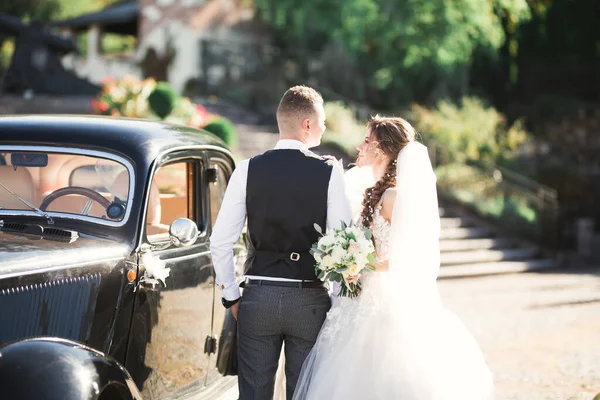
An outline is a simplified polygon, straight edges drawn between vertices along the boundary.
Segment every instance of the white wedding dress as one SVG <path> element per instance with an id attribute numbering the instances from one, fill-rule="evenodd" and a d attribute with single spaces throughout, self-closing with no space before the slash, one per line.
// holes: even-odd
<path id="1" fill-rule="evenodd" d="M 419 400 L 487 400 L 492 398 L 493 386 L 492 377 L 476 341 L 455 315 L 444 309 L 440 301 L 435 280 L 439 266 L 439 218 L 435 188 L 435 179 L 431 182 L 432 170 L 424 146 L 412 143 L 401 152 L 398 160 L 397 199 L 390 224 L 380 214 L 380 206 L 375 210 L 371 228 L 379 258 L 389 258 L 390 269 L 386 272 L 375 272 L 364 277 L 362 293 L 355 299 L 337 298 L 328 314 L 316 343 L 303 366 L 293 399 L 300 400 L 374 400 L 378 399 Z M 414 176 L 406 177 L 408 170 L 413 171 Z"/>

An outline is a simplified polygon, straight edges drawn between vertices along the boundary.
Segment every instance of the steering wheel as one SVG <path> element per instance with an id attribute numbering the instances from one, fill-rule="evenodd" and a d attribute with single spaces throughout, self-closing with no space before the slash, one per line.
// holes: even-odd
<path id="1" fill-rule="evenodd" d="M 47 207 L 56 199 L 67 195 L 81 195 L 88 198 L 88 199 L 81 212 L 82 215 L 88 215 L 93 201 L 97 202 L 105 209 L 112 203 L 99 193 L 91 189 L 82 187 L 72 186 L 58 189 L 46 196 L 39 207 L 41 211 L 46 211 Z"/>

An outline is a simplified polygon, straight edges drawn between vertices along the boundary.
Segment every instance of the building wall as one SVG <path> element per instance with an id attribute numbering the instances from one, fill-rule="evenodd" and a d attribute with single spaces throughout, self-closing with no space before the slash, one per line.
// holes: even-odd
<path id="1" fill-rule="evenodd" d="M 150 52 L 154 52 L 166 67 L 166 77 L 176 90 L 182 92 L 190 80 L 200 81 L 207 78 L 202 75 L 202 58 L 201 39 L 237 41 L 252 43 L 268 43 L 267 31 L 259 24 L 253 22 L 254 9 L 248 6 L 241 5 L 239 0 L 141 0 L 140 39 L 136 57 L 142 64 Z M 170 60 L 167 67 L 166 60 Z"/>

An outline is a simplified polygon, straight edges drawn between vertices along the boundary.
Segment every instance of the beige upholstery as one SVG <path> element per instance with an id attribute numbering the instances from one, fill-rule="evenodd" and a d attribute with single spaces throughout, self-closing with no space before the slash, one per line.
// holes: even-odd
<path id="1" fill-rule="evenodd" d="M 153 235 L 167 233 L 169 230 L 169 225 L 163 224 L 161 222 L 161 217 L 162 211 L 160 195 L 159 189 L 157 183 L 153 180 L 151 185 L 149 198 L 148 201 L 148 205 L 146 225 L 146 235 Z"/>
<path id="2" fill-rule="evenodd" d="M 0 166 L 0 182 L 12 191 L 16 193 L 26 200 L 35 203 L 35 188 L 32 177 L 28 170 L 19 166 L 15 172 L 12 166 Z M 2 187 L 0 187 L 0 207 L 8 209 L 28 210 L 29 208 L 18 199 Z M 37 206 L 39 204 L 33 204 Z"/>

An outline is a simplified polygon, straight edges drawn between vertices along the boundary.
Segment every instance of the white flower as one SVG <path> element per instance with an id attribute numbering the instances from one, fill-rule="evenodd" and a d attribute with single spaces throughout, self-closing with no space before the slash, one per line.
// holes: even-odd
<path id="1" fill-rule="evenodd" d="M 330 268 L 334 265 L 332 257 L 330 255 L 326 255 L 321 261 L 319 264 L 319 266 L 321 270 L 325 270 Z"/>
<path id="2" fill-rule="evenodd" d="M 331 246 L 336 243 L 336 238 L 328 234 L 319 239 L 317 246 L 320 248 L 325 248 Z"/>
<path id="3" fill-rule="evenodd" d="M 332 259 L 335 264 L 339 264 L 343 263 L 343 261 L 347 253 L 341 246 L 336 246 L 333 250 L 331 254 Z"/>
<path id="4" fill-rule="evenodd" d="M 365 238 L 366 237 L 362 237 L 358 239 L 358 242 L 360 246 L 360 252 L 363 254 L 367 254 L 373 252 L 374 250 L 373 242 L 372 241 Z"/>
<path id="5" fill-rule="evenodd" d="M 348 265 L 348 271 L 350 276 L 354 276 L 358 274 L 360 272 L 360 268 L 359 267 L 356 263 L 351 263 L 353 264 Z"/>
<path id="6" fill-rule="evenodd" d="M 320 262 L 322 258 L 322 253 L 314 253 L 313 256 L 315 259 L 315 261 Z"/>
<path id="7" fill-rule="evenodd" d="M 350 241 L 349 247 L 348 250 L 351 255 L 355 257 L 359 255 L 361 252 L 361 247 L 359 243 L 355 241 Z"/>
<path id="8" fill-rule="evenodd" d="M 158 281 L 162 282 L 166 286 L 165 280 L 170 274 L 170 268 L 165 268 L 166 263 L 158 258 L 148 251 L 142 254 L 141 259 L 141 264 L 145 270 L 145 272 L 140 281 L 145 281 L 153 284 L 154 285 L 158 283 Z"/>
<path id="9" fill-rule="evenodd" d="M 358 266 L 360 269 L 361 270 L 365 268 L 365 267 L 369 262 L 366 255 L 364 254 L 362 254 L 355 257 L 355 261 Z"/>

